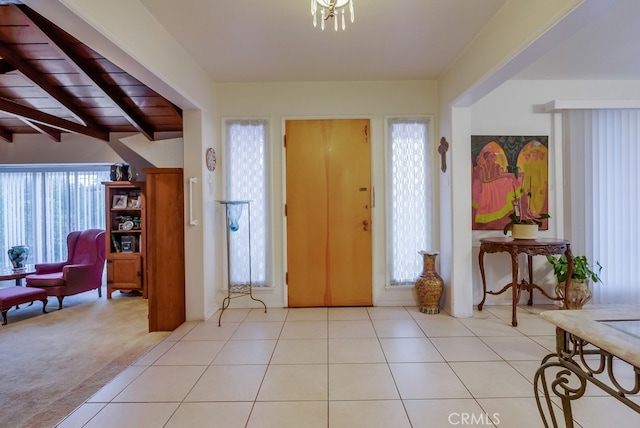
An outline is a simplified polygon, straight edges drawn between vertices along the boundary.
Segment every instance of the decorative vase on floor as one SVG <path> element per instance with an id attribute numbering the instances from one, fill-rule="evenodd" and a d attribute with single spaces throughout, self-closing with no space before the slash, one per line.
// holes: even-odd
<path id="1" fill-rule="evenodd" d="M 415 280 L 415 286 L 417 293 L 421 312 L 429 314 L 438 314 L 440 311 L 439 303 L 443 293 L 444 286 L 444 282 L 435 269 L 435 259 L 439 252 L 434 252 L 418 251 L 423 257 L 423 270 L 419 277 Z"/>
<path id="2" fill-rule="evenodd" d="M 565 283 L 564 281 L 557 284 L 555 289 L 557 296 L 564 299 L 564 309 L 582 309 L 583 305 L 590 301 L 592 297 L 592 293 L 590 289 L 588 281 L 582 282 L 572 280 L 569 285 L 567 292 L 567 296 L 564 296 L 565 287 Z"/>
<path id="3" fill-rule="evenodd" d="M 15 246 L 11 247 L 8 251 L 8 255 L 14 269 L 21 269 L 25 267 L 25 263 L 28 257 L 29 253 L 29 247 L 22 245 L 18 245 L 20 246 Z"/>

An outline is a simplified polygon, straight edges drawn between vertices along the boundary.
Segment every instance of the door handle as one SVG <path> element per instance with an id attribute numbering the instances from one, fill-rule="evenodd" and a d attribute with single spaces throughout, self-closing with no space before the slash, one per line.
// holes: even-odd
<path id="1" fill-rule="evenodd" d="M 369 222 L 366 220 L 365 219 L 362 223 L 363 225 L 363 230 L 366 231 L 368 230 Z"/>

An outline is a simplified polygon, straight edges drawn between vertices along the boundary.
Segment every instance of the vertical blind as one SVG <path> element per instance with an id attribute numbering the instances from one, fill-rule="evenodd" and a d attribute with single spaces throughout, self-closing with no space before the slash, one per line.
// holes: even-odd
<path id="1" fill-rule="evenodd" d="M 45 262 L 64 261 L 67 256 L 66 237 L 70 231 L 105 227 L 104 187 L 100 182 L 109 180 L 109 165 L 84 165 L 80 166 L 22 166 L 0 167 L 0 217 L 2 221 L 0 228 L 0 240 L 4 254 L 13 245 L 26 245 L 30 247 L 30 254 L 27 262 L 31 264 Z M 9 265 L 8 256 L 0 266 Z"/>
<path id="2" fill-rule="evenodd" d="M 640 110 L 630 109 L 607 109 L 603 110 L 572 110 L 564 112 L 565 138 L 568 143 L 568 155 L 570 164 L 571 236 L 573 255 L 587 255 L 591 262 L 599 261 L 603 267 L 601 275 L 603 284 L 592 284 L 593 304 L 640 304 L 640 286 L 637 280 L 637 266 L 640 261 L 640 224 L 637 219 L 640 208 L 640 173 L 638 169 L 640 162 Z"/>

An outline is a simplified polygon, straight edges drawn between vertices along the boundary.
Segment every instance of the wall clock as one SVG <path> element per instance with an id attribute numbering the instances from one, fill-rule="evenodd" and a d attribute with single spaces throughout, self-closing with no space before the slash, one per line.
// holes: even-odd
<path id="1" fill-rule="evenodd" d="M 215 152 L 213 148 L 207 148 L 206 153 L 206 163 L 207 167 L 210 171 L 214 171 L 216 166 L 216 156 Z"/>

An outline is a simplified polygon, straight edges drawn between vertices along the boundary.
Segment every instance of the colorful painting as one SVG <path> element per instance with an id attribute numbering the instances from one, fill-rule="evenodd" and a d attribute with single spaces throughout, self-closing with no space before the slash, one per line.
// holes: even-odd
<path id="1" fill-rule="evenodd" d="M 539 213 L 548 213 L 548 136 L 471 136 L 472 173 L 472 230 L 502 230 L 509 221 L 509 216 L 517 204 L 533 216 Z M 545 230 L 548 228 L 546 219 L 541 229 Z"/>

